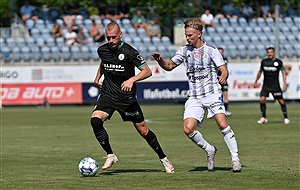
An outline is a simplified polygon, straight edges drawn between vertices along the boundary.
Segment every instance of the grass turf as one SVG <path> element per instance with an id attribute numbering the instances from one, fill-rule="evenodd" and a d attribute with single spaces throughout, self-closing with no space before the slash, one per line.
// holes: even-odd
<path id="1" fill-rule="evenodd" d="M 239 173 L 232 173 L 230 155 L 221 134 L 213 120 L 205 119 L 203 128 L 199 129 L 207 140 L 218 148 L 215 171 L 208 172 L 206 166 L 206 154 L 189 140 L 184 134 L 182 128 L 182 117 L 184 104 L 160 105 L 141 104 L 148 126 L 157 136 L 162 147 L 176 169 L 174 174 L 165 173 L 163 167 L 159 161 L 157 156 L 147 144 L 145 140 L 139 136 L 130 122 L 122 122 L 120 116 L 116 112 L 111 120 L 105 123 L 106 130 L 109 134 L 112 147 L 120 161 L 107 171 L 99 171 L 96 177 L 81 177 L 78 171 L 78 163 L 84 157 L 92 157 L 96 159 L 101 167 L 104 162 L 105 153 L 100 147 L 93 134 L 89 122 L 92 106 L 56 106 L 48 109 L 33 107 L 6 107 L 1 110 L 1 182 L 0 189 L 104 189 L 108 190 L 155 189 L 190 189 L 223 189 L 299 189 L 299 103 L 287 104 L 288 112 L 291 122 L 288 126 L 283 124 L 283 117 L 279 105 L 275 103 L 267 103 L 267 114 L 269 123 L 260 126 L 256 122 L 260 117 L 259 104 L 244 104 L 230 104 L 230 110 L 233 114 L 228 120 L 236 135 L 243 171 Z"/>

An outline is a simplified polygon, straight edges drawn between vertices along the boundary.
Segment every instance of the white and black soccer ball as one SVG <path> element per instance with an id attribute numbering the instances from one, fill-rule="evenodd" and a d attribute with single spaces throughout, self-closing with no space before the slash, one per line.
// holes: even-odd
<path id="1" fill-rule="evenodd" d="M 94 159 L 90 157 L 85 157 L 87 158 L 83 158 L 80 162 L 78 166 L 79 172 L 80 172 L 82 176 L 88 177 L 91 176 L 95 176 L 97 174 L 99 166 L 97 161 Z"/>

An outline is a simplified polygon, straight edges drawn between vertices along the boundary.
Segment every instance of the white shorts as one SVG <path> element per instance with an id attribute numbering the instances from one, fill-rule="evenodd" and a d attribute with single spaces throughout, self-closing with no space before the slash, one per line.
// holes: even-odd
<path id="1" fill-rule="evenodd" d="M 226 113 L 221 93 L 219 93 L 203 98 L 199 98 L 191 97 L 187 100 L 185 104 L 184 119 L 189 118 L 194 118 L 198 120 L 199 122 L 198 126 L 201 127 L 203 119 L 205 115 L 206 110 L 208 111 L 207 118 L 211 118 L 215 115 L 221 113 L 225 114 L 226 116 Z"/>

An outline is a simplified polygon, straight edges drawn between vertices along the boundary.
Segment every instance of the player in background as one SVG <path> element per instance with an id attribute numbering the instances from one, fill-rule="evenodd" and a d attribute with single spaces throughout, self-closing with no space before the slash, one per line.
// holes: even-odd
<path id="1" fill-rule="evenodd" d="M 221 86 L 222 93 L 224 105 L 226 112 L 227 116 L 231 116 L 232 114 L 232 113 L 228 111 L 229 100 L 228 97 L 228 84 L 226 81 L 226 84 L 222 85 Z M 224 56 L 224 49 L 221 47 L 218 48 L 218 49 L 222 56 L 225 64 L 227 68 L 228 63 L 228 59 Z M 221 76 L 221 71 L 218 71 L 218 76 Z"/>
<path id="2" fill-rule="evenodd" d="M 154 58 L 163 69 L 167 71 L 171 71 L 181 64 L 184 64 L 189 86 L 188 99 L 185 104 L 184 118 L 183 125 L 184 132 L 190 140 L 205 151 L 207 155 L 207 162 L 208 170 L 211 171 L 214 169 L 215 161 L 215 155 L 217 151 L 216 147 L 207 142 L 196 128 L 202 126 L 206 111 L 208 111 L 207 118 L 214 118 L 220 130 L 224 137 L 225 142 L 231 154 L 231 160 L 233 172 L 240 172 L 242 169 L 238 154 L 238 147 L 235 135 L 232 129 L 227 122 L 226 113 L 223 103 L 222 97 L 221 86 L 225 84 L 228 76 L 228 71 L 221 55 L 217 48 L 206 42 L 201 39 L 203 27 L 201 22 L 197 17 L 192 19 L 189 19 L 184 22 L 186 40 L 189 44 L 181 46 L 170 60 L 166 60 L 161 56 L 159 52 L 153 52 L 152 55 Z M 218 69 L 222 72 L 221 76 L 217 76 Z"/>
<path id="3" fill-rule="evenodd" d="M 94 82 L 97 86 L 101 88 L 101 93 L 98 98 L 97 103 L 93 111 L 90 122 L 96 138 L 103 149 L 106 153 L 107 157 L 102 169 L 106 170 L 119 160 L 115 154 L 114 154 L 110 144 L 109 137 L 103 125 L 106 120 L 111 118 L 114 112 L 117 111 L 121 116 L 124 122 L 127 121 L 131 121 L 139 134 L 144 138 L 152 149 L 156 152 L 167 173 L 174 173 L 174 168 L 172 164 L 168 159 L 162 149 L 155 134 L 147 127 L 142 110 L 136 99 L 136 82 L 150 77 L 152 73 L 146 62 L 137 50 L 128 44 L 122 41 L 122 32 L 119 25 L 115 22 L 111 22 L 107 26 L 105 30 L 108 43 L 105 44 L 99 47 L 97 51 L 101 61 Z M 137 67 L 141 72 L 135 75 L 135 67 Z M 100 79 L 103 74 L 105 79 L 101 83 Z"/>
<path id="4" fill-rule="evenodd" d="M 264 76 L 263 83 L 263 85 L 260 94 L 260 108 L 262 116 L 257 122 L 259 124 L 263 124 L 268 122 L 266 115 L 266 98 L 269 97 L 270 92 L 273 96 L 275 100 L 277 100 L 281 107 L 282 112 L 284 117 L 284 124 L 288 124 L 291 122 L 288 118 L 287 112 L 287 108 L 285 102 L 283 98 L 283 92 L 281 91 L 286 91 L 286 75 L 285 68 L 284 68 L 282 60 L 279 59 L 275 57 L 275 49 L 272 47 L 270 47 L 266 49 L 267 58 L 265 58 L 261 61 L 260 68 L 257 74 L 256 79 L 254 83 L 254 88 L 258 87 L 258 80 L 260 79 L 262 72 Z M 282 74 L 283 84 L 282 89 L 281 89 L 279 81 L 279 76 L 280 70 Z"/>

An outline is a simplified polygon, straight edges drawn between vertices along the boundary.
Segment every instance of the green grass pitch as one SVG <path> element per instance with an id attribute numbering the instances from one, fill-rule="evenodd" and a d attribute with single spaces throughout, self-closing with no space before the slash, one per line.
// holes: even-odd
<path id="1" fill-rule="evenodd" d="M 79 161 L 84 157 L 93 157 L 99 162 L 100 168 L 104 162 L 105 153 L 100 147 L 94 136 L 89 123 L 91 112 L 93 106 L 54 106 L 49 109 L 38 107 L 4 107 L 1 111 L 1 178 L 0 189 L 52 189 L 94 189 L 117 190 L 153 189 L 160 190 L 172 189 L 181 190 L 199 190 L 212 189 L 216 190 L 271 189 L 285 190 L 289 189 L 299 189 L 299 103 L 287 103 L 289 117 L 292 122 L 288 125 L 284 125 L 280 106 L 276 103 L 270 101 L 267 105 L 267 114 L 269 123 L 260 126 L 255 122 L 260 118 L 259 103 L 230 103 L 230 110 L 233 114 L 228 120 L 230 125 L 234 130 L 238 142 L 240 158 L 244 170 L 240 173 L 232 173 L 230 155 L 221 134 L 213 120 L 205 119 L 203 127 L 199 129 L 207 140 L 218 148 L 215 171 L 208 172 L 206 166 L 206 154 L 184 135 L 182 127 L 183 104 L 141 104 L 149 128 L 155 132 L 162 147 L 176 169 L 174 174 L 166 174 L 157 156 L 142 137 L 140 137 L 130 122 L 123 122 L 116 111 L 113 118 L 104 124 L 109 136 L 114 151 L 120 161 L 107 171 L 100 170 L 95 177 L 81 177 L 78 168 Z"/>

